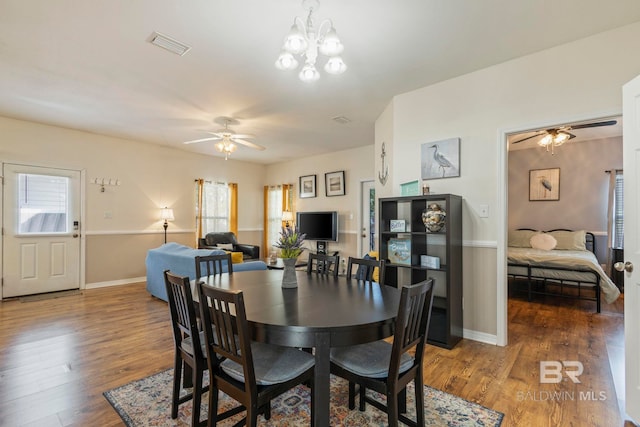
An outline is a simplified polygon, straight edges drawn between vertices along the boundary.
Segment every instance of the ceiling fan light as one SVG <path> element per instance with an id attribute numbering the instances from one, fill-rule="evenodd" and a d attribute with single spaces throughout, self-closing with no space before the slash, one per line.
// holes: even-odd
<path id="1" fill-rule="evenodd" d="M 320 52 L 327 56 L 333 56 L 338 55 L 345 49 L 339 38 L 335 30 L 332 26 L 323 39 L 322 43 L 319 48 Z"/>
<path id="2" fill-rule="evenodd" d="M 307 63 L 302 69 L 299 74 L 299 78 L 304 82 L 313 82 L 317 81 L 320 77 L 319 73 L 313 64 Z"/>
<path id="3" fill-rule="evenodd" d="M 338 56 L 334 56 L 329 59 L 325 65 L 324 69 L 327 72 L 335 75 L 342 74 L 347 68 L 346 64 L 343 62 L 342 58 Z"/>
<path id="4" fill-rule="evenodd" d="M 550 134 L 546 134 L 538 143 L 539 145 L 543 147 L 547 147 L 552 141 L 552 137 Z"/>
<path id="5" fill-rule="evenodd" d="M 296 23 L 294 22 L 288 34 L 285 39 L 284 49 L 292 54 L 299 54 L 303 52 L 307 49 L 308 43 L 305 36 Z"/>
<path id="6" fill-rule="evenodd" d="M 558 132 L 555 136 L 553 140 L 555 145 L 559 145 L 558 146 L 563 144 L 570 139 L 570 135 L 568 133 L 562 132 Z"/>
<path id="7" fill-rule="evenodd" d="M 223 142 L 219 142 L 215 144 L 216 149 L 220 152 L 224 152 L 225 150 L 225 144 Z"/>
<path id="8" fill-rule="evenodd" d="M 278 58 L 275 63 L 276 68 L 283 70 L 293 70 L 297 68 L 298 62 L 292 54 L 286 51 L 283 51 Z"/>

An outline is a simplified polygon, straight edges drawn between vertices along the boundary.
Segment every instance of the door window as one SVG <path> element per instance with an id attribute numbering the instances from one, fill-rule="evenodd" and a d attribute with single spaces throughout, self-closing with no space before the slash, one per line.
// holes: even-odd
<path id="1" fill-rule="evenodd" d="M 25 235 L 59 233 L 68 233 L 69 188 L 70 178 L 59 176 L 18 173 L 18 234 Z"/>

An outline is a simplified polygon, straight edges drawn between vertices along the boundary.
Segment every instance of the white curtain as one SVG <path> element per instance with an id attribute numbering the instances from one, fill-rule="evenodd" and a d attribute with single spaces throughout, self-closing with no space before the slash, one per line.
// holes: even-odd
<path id="1" fill-rule="evenodd" d="M 282 226 L 283 196 L 283 191 L 282 186 L 279 185 L 275 186 L 270 186 L 268 190 L 267 217 L 267 224 L 268 228 L 267 233 L 267 245 L 270 249 L 278 239 Z"/>

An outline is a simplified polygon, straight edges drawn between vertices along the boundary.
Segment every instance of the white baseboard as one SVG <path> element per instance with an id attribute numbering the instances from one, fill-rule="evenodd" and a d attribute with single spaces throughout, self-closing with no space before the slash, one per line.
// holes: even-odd
<path id="1" fill-rule="evenodd" d="M 493 345 L 497 345 L 497 335 L 488 334 L 488 333 L 481 332 L 465 329 L 463 329 L 463 338 L 468 339 Z"/>
<path id="2" fill-rule="evenodd" d="M 93 289 L 106 287 L 113 286 L 123 285 L 135 283 L 146 282 L 146 277 L 142 275 L 142 277 L 123 279 L 118 280 L 101 282 L 89 283 L 86 284 L 84 289 Z"/>

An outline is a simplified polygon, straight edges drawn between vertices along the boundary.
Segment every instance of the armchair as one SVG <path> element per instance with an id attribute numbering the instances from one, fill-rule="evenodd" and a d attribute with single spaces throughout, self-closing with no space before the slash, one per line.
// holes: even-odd
<path id="1" fill-rule="evenodd" d="M 233 252 L 243 252 L 243 260 L 255 260 L 260 259 L 260 247 L 256 245 L 244 244 L 238 243 L 235 234 L 232 232 L 213 232 L 207 234 L 204 238 L 200 238 L 198 242 L 198 249 L 211 249 L 221 244 L 226 245 L 231 244 Z"/>

